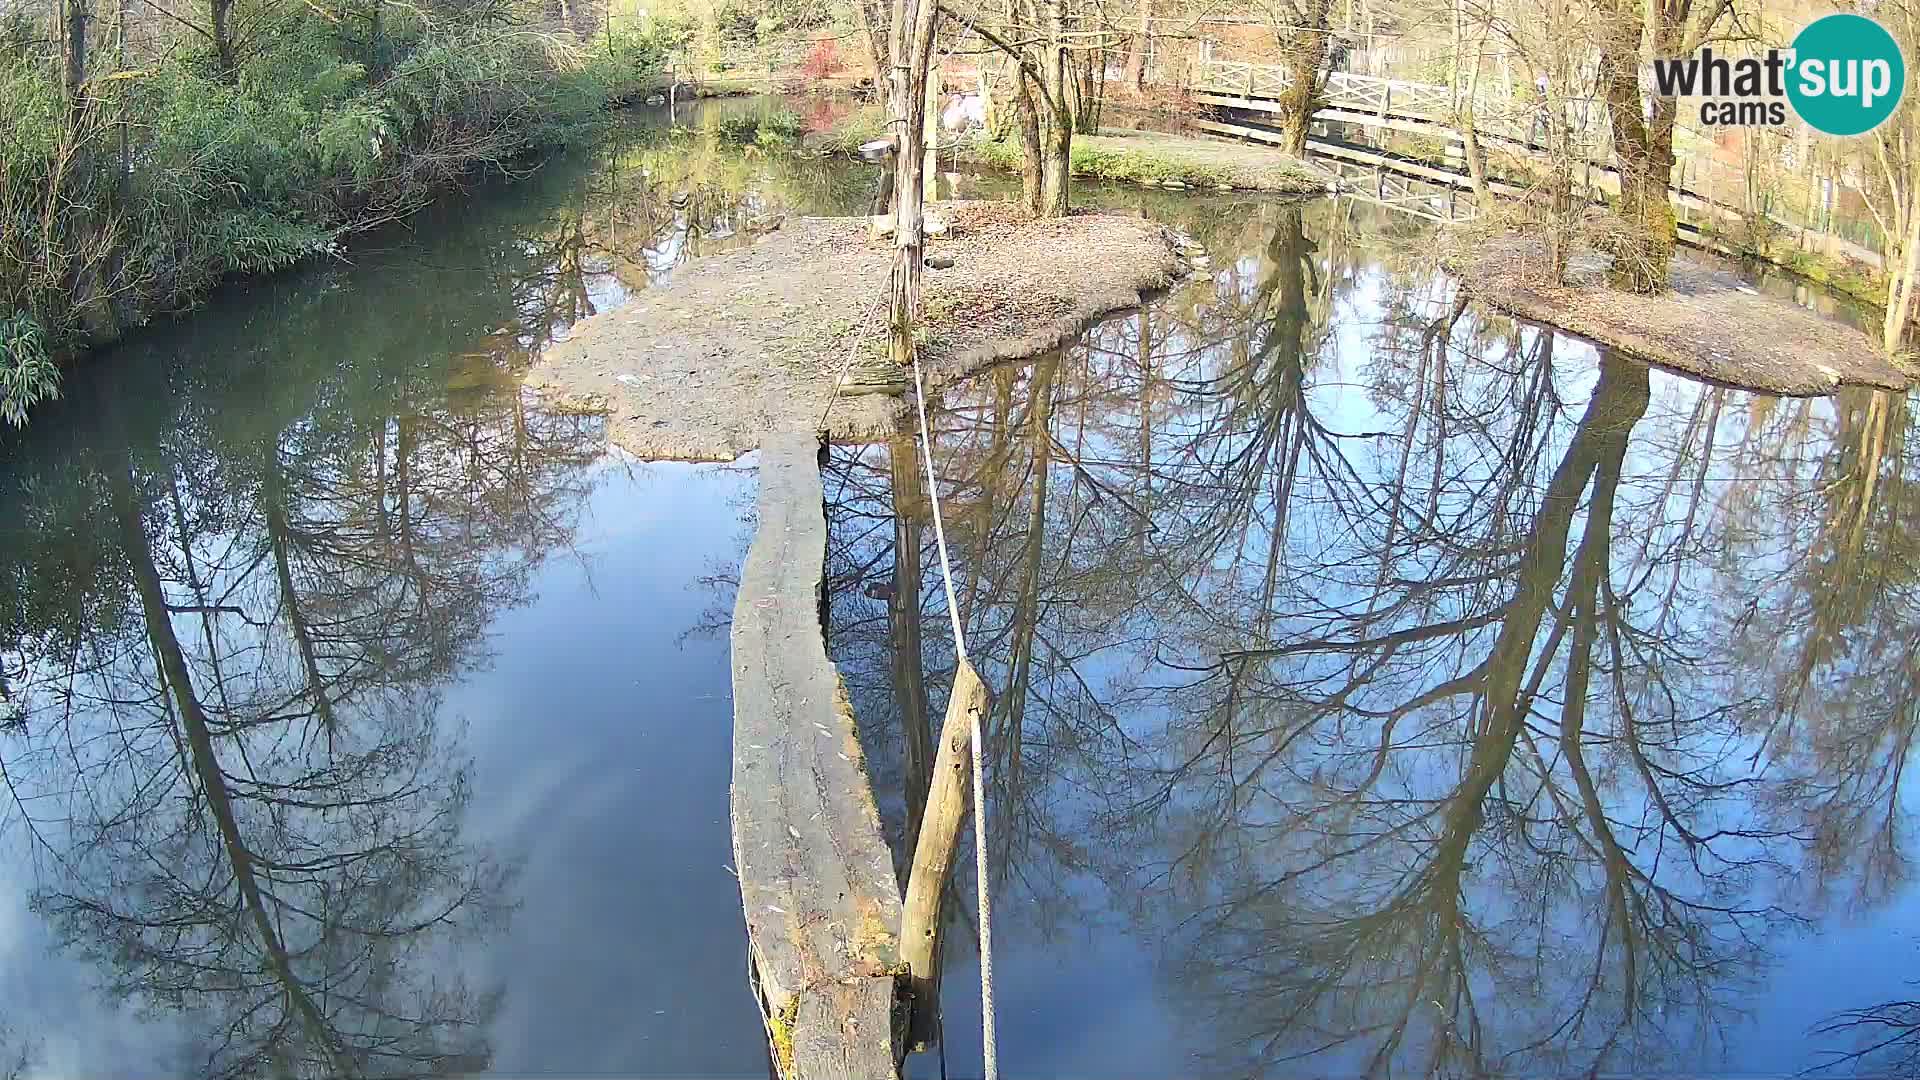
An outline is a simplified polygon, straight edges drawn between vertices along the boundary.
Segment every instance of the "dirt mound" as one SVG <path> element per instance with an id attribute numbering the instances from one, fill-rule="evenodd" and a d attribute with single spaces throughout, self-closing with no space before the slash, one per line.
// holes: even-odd
<path id="1" fill-rule="evenodd" d="M 1588 253 L 1575 258 L 1566 283 L 1554 283 L 1543 241 L 1517 234 L 1482 242 L 1471 253 L 1447 260 L 1470 295 L 1517 316 L 1565 329 L 1643 361 L 1730 385 L 1788 395 L 1808 396 L 1830 393 L 1837 385 L 1852 384 L 1899 390 L 1909 386 L 1909 377 L 1889 362 L 1864 333 L 1785 299 L 1756 291 L 1737 274 L 1705 257 L 1683 252 L 1673 258 L 1667 292 L 1653 297 L 1623 292 L 1607 285 L 1605 257 Z"/>
<path id="2" fill-rule="evenodd" d="M 527 380 L 557 405 L 607 413 L 611 439 L 634 454 L 652 458 L 727 460 L 756 447 L 768 431 L 817 431 L 850 352 L 866 383 L 894 377 L 884 357 L 884 305 L 893 250 L 890 240 L 871 240 L 866 218 L 796 218 L 748 249 L 702 259 L 662 288 L 576 326 L 570 338 L 548 349 Z M 952 267 L 925 271 L 923 355 L 935 384 L 951 381 L 999 360 L 1028 356 L 1064 344 L 1094 317 L 1140 303 L 1143 293 L 1168 285 L 1183 267 L 1164 228 L 1141 218 L 1082 213 L 1060 220 L 1030 221 L 1004 204 L 958 204 L 937 209 L 952 225 L 949 237 L 929 242 L 929 261 L 952 259 Z M 824 425 L 833 438 L 882 438 L 892 431 L 903 401 L 887 394 L 841 394 Z"/>

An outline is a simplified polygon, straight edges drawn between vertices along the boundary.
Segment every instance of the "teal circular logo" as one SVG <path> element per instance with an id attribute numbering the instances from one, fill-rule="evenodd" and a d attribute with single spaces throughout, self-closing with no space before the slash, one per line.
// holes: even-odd
<path id="1" fill-rule="evenodd" d="M 1786 91 L 1796 113 L 1815 130 L 1835 136 L 1852 136 L 1869 132 L 1886 120 L 1898 106 L 1907 84 L 1904 58 L 1893 36 L 1874 19 L 1854 14 L 1830 14 L 1805 26 L 1793 42 L 1794 57 Z"/>

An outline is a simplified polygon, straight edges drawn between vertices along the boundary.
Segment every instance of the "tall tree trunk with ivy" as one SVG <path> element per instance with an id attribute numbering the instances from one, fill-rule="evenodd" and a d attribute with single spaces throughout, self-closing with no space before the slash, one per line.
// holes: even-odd
<path id="1" fill-rule="evenodd" d="M 1635 293 L 1654 294 L 1665 289 L 1678 235 L 1669 195 L 1673 165 L 1676 104 L 1673 98 L 1653 96 L 1650 115 L 1644 114 L 1639 84 L 1638 36 L 1627 37 L 1633 25 L 1624 19 L 1616 22 L 1617 36 L 1605 44 L 1600 57 L 1599 78 L 1612 133 L 1620 190 L 1615 209 L 1624 227 L 1614 243 L 1612 276 L 1615 286 Z"/>
<path id="2" fill-rule="evenodd" d="M 1326 61 L 1331 0 L 1306 0 L 1302 4 L 1288 5 L 1287 10 L 1291 25 L 1274 27 L 1283 42 L 1281 57 L 1290 82 L 1280 96 L 1278 118 L 1282 133 L 1281 148 L 1297 156 L 1305 154 L 1311 122 L 1318 105 L 1321 71 Z"/>

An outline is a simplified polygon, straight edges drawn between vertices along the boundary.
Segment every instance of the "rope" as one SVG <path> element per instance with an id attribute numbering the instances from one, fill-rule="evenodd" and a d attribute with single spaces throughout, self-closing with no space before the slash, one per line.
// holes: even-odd
<path id="1" fill-rule="evenodd" d="M 993 994 L 991 898 L 989 892 L 982 728 L 977 711 L 970 714 L 970 747 L 973 814 L 976 825 L 976 901 L 980 919 L 980 960 L 983 1025 L 984 1080 L 998 1080 L 995 1010 Z M 916 412 L 920 430 L 920 442 L 948 611 L 959 664 L 969 664 L 931 453 L 931 434 L 925 407 L 924 383 L 918 350 L 910 344 Z M 890 299 L 890 294 L 877 298 L 858 328 L 818 427 L 824 432 L 830 411 L 836 403 L 867 325 L 871 323 L 883 299 Z M 940 1037 L 942 1077 L 945 1073 L 944 1036 Z M 897 118 L 891 124 L 905 123 Z"/>
<path id="2" fill-rule="evenodd" d="M 989 895 L 986 814 L 984 790 L 983 742 L 980 719 L 977 711 L 970 713 L 970 734 L 973 812 L 976 825 L 976 898 L 980 922 L 980 967 L 985 1080 L 997 1080 L 998 1073 L 993 988 L 991 899 Z M 916 411 L 920 428 L 922 454 L 946 598 L 959 664 L 969 664 L 951 569 L 931 452 L 931 435 L 925 407 L 925 392 L 918 350 L 911 349 Z"/>

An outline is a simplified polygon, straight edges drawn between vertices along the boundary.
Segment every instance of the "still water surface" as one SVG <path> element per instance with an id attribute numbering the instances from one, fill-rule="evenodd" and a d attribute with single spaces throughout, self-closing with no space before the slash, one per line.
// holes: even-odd
<path id="1" fill-rule="evenodd" d="M 1108 319 L 1066 352 L 988 374 L 936 402 L 936 448 L 971 642 L 998 693 L 993 781 L 1002 1061 L 1013 1074 L 1069 1076 L 1787 1074 L 1859 1045 L 1854 1033 L 1813 1034 L 1834 1013 L 1914 996 L 1913 797 L 1902 782 L 1914 732 L 1917 491 L 1905 399 L 1881 393 L 1792 402 L 1692 384 L 1456 302 L 1418 257 L 1431 236 L 1366 206 L 1088 190 L 1087 199 L 1146 212 L 1203 239 L 1213 267 L 1144 311 Z M 606 449 L 596 420 L 545 412 L 515 378 L 544 342 L 790 212 L 852 212 L 867 196 L 863 171 L 650 125 L 522 184 L 439 209 L 332 265 L 246 288 L 74 375 L 66 399 L 0 448 L 1 601 L 0 1076 L 204 1076 L 491 1073 L 765 1076 L 726 837 L 730 702 L 725 630 L 752 515 L 751 458 L 734 467 L 645 464 Z M 835 449 L 829 464 L 830 646 L 851 684 L 895 842 L 907 831 L 908 727 L 939 711 L 951 665 L 923 493 L 905 441 Z M 971 904 L 952 905 L 947 1068 L 979 1074 Z"/>
<path id="2" fill-rule="evenodd" d="M 1910 875 L 1916 801 L 1904 779 L 1917 725 L 1920 473 L 1903 396 L 1861 391 L 1826 400 L 1782 400 L 1673 377 L 1464 303 L 1416 258 L 1422 238 L 1364 205 L 1215 201 L 1181 219 L 1215 254 L 1212 268 L 1144 311 L 1108 318 L 1074 347 L 947 393 L 935 413 L 935 453 L 971 654 L 1000 693 L 990 726 L 1001 1057 L 1045 1075 L 1400 1076 L 1791 1075 L 1803 1069 L 1919 1075 L 1911 1005 L 1880 1013 L 1893 1025 L 1820 1032 L 1838 1014 L 1913 998 L 1920 902 Z M 937 719 L 952 665 L 926 502 L 907 443 L 840 450 L 828 482 L 833 539 L 832 648 L 852 683 L 896 837 L 910 831 L 911 726 Z M 980 1054 L 973 917 L 966 901 L 948 941 L 947 1065 L 970 1075 Z M 1903 1041 L 1856 1062 L 1842 1055 L 1904 1031 Z"/>

